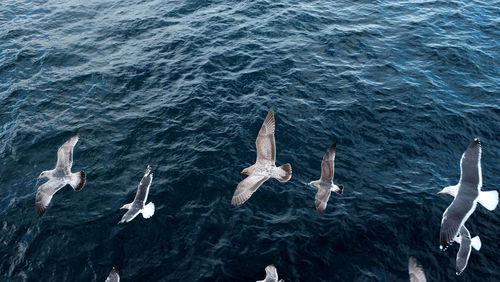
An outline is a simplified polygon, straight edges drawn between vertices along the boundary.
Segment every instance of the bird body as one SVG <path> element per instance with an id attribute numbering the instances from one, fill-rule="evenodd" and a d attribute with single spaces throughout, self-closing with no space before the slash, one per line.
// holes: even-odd
<path id="1" fill-rule="evenodd" d="M 129 222 L 133 219 L 140 213 L 147 219 L 154 215 L 155 208 L 154 203 L 150 202 L 149 204 L 145 205 L 148 196 L 149 190 L 153 177 L 150 166 L 147 166 L 146 171 L 138 186 L 137 190 L 136 195 L 133 202 L 124 205 L 119 209 L 126 209 L 128 210 L 123 216 L 119 223 Z"/>
<path id="2" fill-rule="evenodd" d="M 463 154 L 460 162 L 461 170 L 461 175 L 460 180 L 455 189 L 457 192 L 453 201 L 443 214 L 440 232 L 440 248 L 444 250 L 452 243 L 459 232 L 461 227 L 475 210 L 476 208 L 482 184 L 481 165 L 480 166 L 481 154 L 481 143 L 479 139 L 474 139 Z"/>
<path id="3" fill-rule="evenodd" d="M 73 173 L 71 171 L 73 160 L 73 150 L 81 135 L 81 132 L 65 142 L 58 150 L 58 158 L 56 168 L 42 172 L 38 178 L 38 180 L 46 178 L 48 181 L 39 186 L 37 190 L 35 206 L 38 217 L 43 216 L 54 194 L 66 185 L 69 184 L 76 191 L 80 191 L 86 183 L 86 175 L 84 171 Z"/>
<path id="4" fill-rule="evenodd" d="M 316 208 L 319 214 L 323 214 L 325 212 L 326 208 L 331 192 L 335 192 L 339 194 L 343 194 L 343 185 L 337 185 L 333 183 L 334 177 L 334 162 L 336 151 L 336 141 L 330 145 L 330 146 L 325 154 L 324 154 L 321 165 L 321 175 L 320 180 L 312 181 L 308 184 L 317 188 L 317 192 L 315 198 L 315 202 Z"/>
<path id="5" fill-rule="evenodd" d="M 292 172 L 291 165 L 287 164 L 277 167 L 275 166 L 276 156 L 276 148 L 274 135 L 275 127 L 274 112 L 270 110 L 262 125 L 256 140 L 257 156 L 256 162 L 251 166 L 244 169 L 241 173 L 249 176 L 239 183 L 234 193 L 231 203 L 233 205 L 240 205 L 247 201 L 256 190 L 266 181 L 270 178 L 274 178 L 282 182 L 286 182 L 291 178 Z"/>

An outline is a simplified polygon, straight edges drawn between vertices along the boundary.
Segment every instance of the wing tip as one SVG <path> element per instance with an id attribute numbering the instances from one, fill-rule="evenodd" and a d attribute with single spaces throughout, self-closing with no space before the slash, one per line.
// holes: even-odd
<path id="1" fill-rule="evenodd" d="M 36 207 L 35 210 L 36 208 L 37 217 L 40 218 L 43 216 L 46 210 L 46 207 L 41 206 L 43 205 L 37 204 L 36 203 Z"/>
<path id="2" fill-rule="evenodd" d="M 275 120 L 274 117 L 274 111 L 271 109 L 270 109 L 266 117 L 264 122 L 265 124 L 270 126 L 274 129 Z M 274 131 L 273 129 L 272 131 Z"/>
<path id="3" fill-rule="evenodd" d="M 75 191 L 80 191 L 84 186 L 86 182 L 86 173 L 84 171 L 80 171 L 80 181 L 78 185 L 75 189 Z"/>
<path id="4" fill-rule="evenodd" d="M 231 202 L 231 205 L 236 206 L 244 204 L 250 197 L 253 194 L 247 195 L 250 193 L 243 193 L 239 195 L 233 195 Z"/>

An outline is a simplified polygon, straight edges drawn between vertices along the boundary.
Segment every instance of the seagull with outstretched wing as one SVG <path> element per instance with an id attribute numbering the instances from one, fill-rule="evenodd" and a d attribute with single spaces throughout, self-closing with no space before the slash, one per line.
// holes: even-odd
<path id="1" fill-rule="evenodd" d="M 123 205 L 120 209 L 126 209 L 128 210 L 123 216 L 119 223 L 129 222 L 133 219 L 141 212 L 144 218 L 149 218 L 154 215 L 155 208 L 154 203 L 150 202 L 149 204 L 145 205 L 148 195 L 151 183 L 154 175 L 150 173 L 151 169 L 149 165 L 148 165 L 144 175 L 139 184 L 137 190 L 136 195 L 133 202 L 128 204 Z"/>
<path id="2" fill-rule="evenodd" d="M 38 180 L 45 178 L 49 180 L 37 188 L 35 207 L 38 217 L 43 216 L 54 194 L 66 185 L 68 184 L 72 186 L 75 191 L 80 191 L 86 183 L 86 175 L 84 171 L 73 173 L 71 171 L 73 160 L 73 150 L 81 135 L 81 132 L 64 143 L 58 150 L 57 156 L 58 156 L 56 168 L 51 170 L 43 171 L 38 178 Z"/>
<path id="3" fill-rule="evenodd" d="M 336 151 L 336 142 L 334 142 L 328 149 L 326 153 L 324 154 L 321 165 L 321 175 L 320 180 L 312 181 L 308 184 L 317 188 L 317 192 L 315 198 L 315 202 L 316 208 L 319 214 L 323 214 L 325 210 L 332 191 L 342 195 L 344 186 L 342 185 L 337 185 L 333 183 L 334 177 L 334 163 Z"/>
<path id="4" fill-rule="evenodd" d="M 292 176 L 291 164 L 286 164 L 279 167 L 275 165 L 276 160 L 275 129 L 275 122 L 273 110 L 270 110 L 260 130 L 256 140 L 257 156 L 256 163 L 251 166 L 244 169 L 241 173 L 249 176 L 239 183 L 232 198 L 231 205 L 240 205 L 247 201 L 251 196 L 264 182 L 270 178 L 274 178 L 282 182 L 287 182 Z"/>

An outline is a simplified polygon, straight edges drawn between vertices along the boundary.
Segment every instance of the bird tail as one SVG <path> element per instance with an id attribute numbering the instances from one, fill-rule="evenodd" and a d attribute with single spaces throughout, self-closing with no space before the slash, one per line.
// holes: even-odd
<path id="1" fill-rule="evenodd" d="M 336 191 L 339 195 L 343 194 L 343 191 L 344 187 L 341 183 L 340 185 L 338 185 L 339 190 L 337 191 Z"/>
<path id="2" fill-rule="evenodd" d="M 475 237 L 471 239 L 471 246 L 477 251 L 479 251 L 482 245 L 479 236 L 475 236 Z"/>
<path id="3" fill-rule="evenodd" d="M 491 211 L 492 211 L 497 207 L 499 200 L 499 195 L 497 191 L 493 190 L 494 191 L 482 191 L 479 193 L 478 202 L 482 205 L 487 209 Z"/>
<path id="4" fill-rule="evenodd" d="M 281 182 L 286 182 L 290 180 L 292 175 L 292 168 L 290 164 L 288 163 L 276 168 L 278 173 L 278 175 L 277 179 Z"/>
<path id="5" fill-rule="evenodd" d="M 84 171 L 79 171 L 81 172 L 72 173 L 71 176 L 70 184 L 75 191 L 79 191 L 82 189 L 86 182 L 86 175 Z"/>
<path id="6" fill-rule="evenodd" d="M 141 212 L 143 217 L 146 219 L 152 217 L 154 214 L 155 210 L 155 206 L 153 202 L 151 202 L 145 206 L 142 210 Z"/>

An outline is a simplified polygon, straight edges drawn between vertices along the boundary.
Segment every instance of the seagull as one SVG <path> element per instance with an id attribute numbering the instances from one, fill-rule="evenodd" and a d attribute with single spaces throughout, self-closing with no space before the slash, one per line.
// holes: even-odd
<path id="1" fill-rule="evenodd" d="M 480 250 L 481 246 L 481 241 L 478 235 L 471 239 L 470 234 L 467 228 L 463 225 L 462 225 L 458 236 L 453 240 L 461 245 L 460 246 L 456 259 L 456 275 L 460 275 L 466 268 L 471 251 L 471 247 L 478 251 Z"/>
<path id="2" fill-rule="evenodd" d="M 251 196 L 264 182 L 270 178 L 274 178 L 282 182 L 286 182 L 292 177 L 292 169 L 290 164 L 285 164 L 277 168 L 275 164 L 276 158 L 276 149 L 274 133 L 275 131 L 275 123 L 273 110 L 270 110 L 267 115 L 259 132 L 256 140 L 257 156 L 256 163 L 251 166 L 244 169 L 241 173 L 249 176 L 239 183 L 232 198 L 231 205 L 240 205 L 247 201 Z"/>
<path id="3" fill-rule="evenodd" d="M 151 169 L 149 165 L 148 165 L 144 175 L 140 182 L 138 186 L 137 192 L 133 202 L 128 204 L 123 205 L 120 209 L 126 209 L 128 210 L 123 216 L 119 223 L 129 222 L 133 219 L 140 213 L 142 213 L 143 217 L 147 219 L 154 215 L 155 208 L 154 204 L 155 203 L 151 202 L 145 205 L 148 195 L 153 176 L 154 175 L 149 173 Z"/>
<path id="4" fill-rule="evenodd" d="M 118 282 L 120 281 L 120 277 L 118 271 L 113 266 L 113 268 L 109 275 L 105 281 L 106 282 Z"/>
<path id="5" fill-rule="evenodd" d="M 410 257 L 409 260 L 408 270 L 409 269 L 410 282 L 427 282 L 426 277 L 422 267 L 418 266 L 417 263 L 416 259 L 414 257 Z"/>
<path id="6" fill-rule="evenodd" d="M 284 280 L 282 279 L 278 281 L 278 276 L 276 267 L 273 265 L 269 265 L 265 268 L 266 274 L 266 276 L 264 280 L 255 281 L 258 282 L 284 282 Z"/>
<path id="7" fill-rule="evenodd" d="M 83 187 L 86 181 L 86 175 L 84 171 L 73 173 L 71 171 L 73 160 L 73 150 L 81 135 L 79 132 L 78 134 L 66 141 L 58 150 L 57 155 L 58 157 L 56 167 L 55 169 L 44 171 L 39 175 L 38 180 L 45 178 L 49 180 L 38 187 L 36 195 L 36 201 L 35 206 L 38 217 L 43 216 L 54 194 L 67 184 L 71 185 L 75 191 L 80 191 Z"/>
<path id="8" fill-rule="evenodd" d="M 457 188 L 456 196 L 453 201 L 443 214 L 440 232 L 440 249 L 445 250 L 453 242 L 461 227 L 475 210 L 481 190 L 480 189 L 482 185 L 481 166 L 480 162 L 481 158 L 481 144 L 480 140 L 476 138 L 470 144 L 463 154 L 460 162 L 461 166 L 461 176 Z M 488 202 L 484 205 L 490 208 L 497 205 L 492 203 L 498 202 L 498 193 L 492 192 L 483 192 L 484 198 L 483 202 Z"/>
<path id="9" fill-rule="evenodd" d="M 323 157 L 321 165 L 321 176 L 319 180 L 310 182 L 309 185 L 316 187 L 318 190 L 316 194 L 315 201 L 316 208 L 319 214 L 323 214 L 324 213 L 330 196 L 332 191 L 333 191 L 339 194 L 343 194 L 343 185 L 336 185 L 333 183 L 334 175 L 334 162 L 336 150 L 336 142 L 333 142 Z"/>

